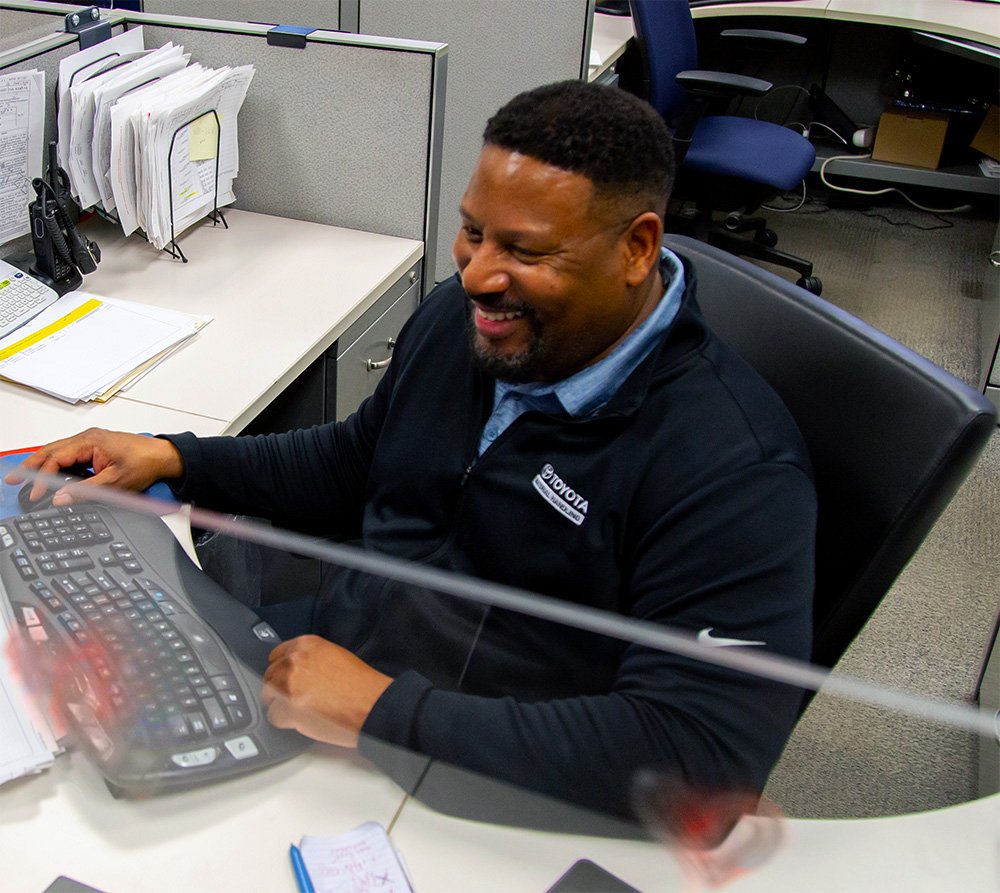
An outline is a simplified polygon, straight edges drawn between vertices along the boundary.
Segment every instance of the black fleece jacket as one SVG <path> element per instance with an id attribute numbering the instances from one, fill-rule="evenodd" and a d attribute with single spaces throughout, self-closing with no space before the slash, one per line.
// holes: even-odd
<path id="1" fill-rule="evenodd" d="M 803 659 L 808 658 L 814 569 L 815 495 L 804 445 L 786 409 L 759 376 L 709 330 L 696 305 L 694 270 L 685 262 L 688 286 L 680 311 L 660 344 L 593 418 L 571 419 L 530 412 L 518 418 L 477 460 L 477 442 L 492 405 L 494 381 L 477 370 L 467 342 L 465 294 L 457 278 L 440 285 L 417 310 L 398 339 L 392 364 L 374 394 L 347 421 L 278 435 L 197 439 L 191 434 L 170 436 L 186 462 L 178 496 L 216 510 L 270 517 L 281 523 L 322 525 L 338 538 L 362 540 L 364 547 L 692 633 L 763 643 L 764 650 Z M 369 737 L 599 810 L 629 815 L 631 782 L 639 769 L 657 769 L 700 788 L 759 792 L 795 721 L 801 694 L 792 688 L 700 662 L 519 615 L 342 571 L 328 574 L 314 616 L 314 629 L 395 678 L 365 722 L 361 748 Z M 366 748 L 389 772 L 394 768 L 383 747 Z"/>

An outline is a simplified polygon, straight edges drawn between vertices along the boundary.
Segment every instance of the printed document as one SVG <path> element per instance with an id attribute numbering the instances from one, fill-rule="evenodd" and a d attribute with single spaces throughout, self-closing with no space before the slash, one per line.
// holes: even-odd
<path id="1" fill-rule="evenodd" d="M 100 399 L 135 378 L 137 371 L 144 371 L 153 363 L 163 359 L 177 346 L 197 333 L 211 318 L 73 291 L 63 296 L 33 319 L 0 341 L 0 376 L 25 385 L 71 403 Z"/>
<path id="2" fill-rule="evenodd" d="M 57 153 L 59 164 L 64 170 L 69 171 L 69 154 L 73 107 L 70 92 L 73 85 L 84 80 L 107 63 L 112 58 L 141 52 L 145 49 L 142 26 L 130 29 L 88 48 L 71 54 L 60 61 L 58 76 L 58 97 L 59 101 L 57 123 L 58 144 Z"/>
<path id="3" fill-rule="evenodd" d="M 0 76 L 0 244 L 29 233 L 28 205 L 35 198 L 30 179 L 42 176 L 45 80 L 44 71 L 33 70 Z"/>

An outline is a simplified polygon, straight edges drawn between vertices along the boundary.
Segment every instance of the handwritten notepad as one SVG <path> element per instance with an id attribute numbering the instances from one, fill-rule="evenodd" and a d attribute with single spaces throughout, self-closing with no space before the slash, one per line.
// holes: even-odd
<path id="1" fill-rule="evenodd" d="M 400 859 L 382 825 L 376 822 L 368 822 L 347 833 L 336 837 L 304 836 L 300 844 L 300 849 L 316 893 L 414 893 Z"/>

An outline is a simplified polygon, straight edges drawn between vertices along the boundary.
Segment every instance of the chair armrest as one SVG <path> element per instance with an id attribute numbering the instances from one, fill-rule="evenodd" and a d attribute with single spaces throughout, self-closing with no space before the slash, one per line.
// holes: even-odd
<path id="1" fill-rule="evenodd" d="M 772 83 L 761 79 L 735 74 L 711 71 L 686 70 L 676 74 L 676 81 L 686 90 L 695 94 L 724 97 L 745 96 L 762 96 L 772 89 Z"/>
<path id="2" fill-rule="evenodd" d="M 797 35 L 784 32 L 756 29 L 726 29 L 721 32 L 722 37 L 761 41 L 789 46 L 804 46 L 807 42 L 807 38 Z"/>

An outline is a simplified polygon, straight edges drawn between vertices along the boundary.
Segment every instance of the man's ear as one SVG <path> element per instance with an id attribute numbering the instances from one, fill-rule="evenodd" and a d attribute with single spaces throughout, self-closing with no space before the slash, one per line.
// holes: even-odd
<path id="1" fill-rule="evenodd" d="M 658 266 L 660 258 L 660 249 L 663 236 L 663 223 L 661 217 L 651 210 L 636 216 L 621 238 L 625 247 L 626 275 L 627 284 L 636 287 L 642 284 L 654 268 Z"/>

